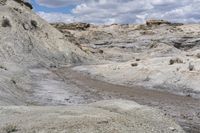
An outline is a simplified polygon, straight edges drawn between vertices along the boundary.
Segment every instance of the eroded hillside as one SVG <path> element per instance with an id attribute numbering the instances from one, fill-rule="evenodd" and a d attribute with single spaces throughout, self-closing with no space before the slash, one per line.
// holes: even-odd
<path id="1" fill-rule="evenodd" d="M 103 80 L 123 85 L 133 86 L 137 84 L 148 88 L 157 89 L 190 96 L 199 97 L 200 89 L 199 91 L 200 69 L 200 48 L 200 24 L 187 24 L 185 25 L 177 23 L 172 23 L 165 21 L 152 20 L 147 22 L 146 24 L 138 25 L 120 25 L 116 24 L 105 26 L 98 26 L 81 23 L 65 25 L 67 24 L 54 24 L 54 26 L 64 33 L 67 38 L 72 42 L 75 42 L 81 49 L 87 53 L 94 54 L 98 58 L 102 60 L 106 60 L 111 63 L 105 63 L 102 65 L 95 66 L 77 67 L 76 70 L 80 69 L 99 76 Z M 69 39 L 73 37 L 73 41 Z"/>
<path id="2" fill-rule="evenodd" d="M 173 23 L 162 20 L 151 20 L 143 24 L 134 24 L 121 25 L 117 24 L 109 25 L 103 25 L 99 26 L 90 24 L 82 23 L 65 24 L 63 23 L 51 24 L 63 33 L 70 42 L 72 42 L 82 49 L 86 54 L 93 54 L 96 58 L 101 60 L 102 64 L 85 65 L 74 67 L 73 70 L 93 79 L 92 81 L 85 77 L 72 76 L 86 85 L 96 89 L 96 93 L 101 92 L 109 92 L 113 95 L 114 93 L 118 97 L 136 101 L 142 104 L 149 105 L 161 109 L 165 114 L 175 118 L 184 129 L 188 132 L 199 132 L 200 128 L 200 119 L 199 115 L 200 105 L 200 83 L 200 55 L 200 24 L 187 24 Z M 59 73 L 66 73 L 62 70 L 59 70 Z"/>
<path id="3" fill-rule="evenodd" d="M 164 92 L 147 89 L 151 88 L 155 89 L 155 83 L 162 85 L 162 81 L 166 80 L 171 71 L 176 70 L 175 74 L 185 72 L 182 76 L 184 79 L 189 74 L 194 74 L 198 77 L 198 53 L 199 43 L 198 39 L 199 31 L 199 25 L 191 25 L 191 26 L 185 25 L 166 23 L 162 21 L 158 22 L 151 22 L 146 25 L 124 25 L 96 26 L 88 24 L 59 24 L 55 26 L 61 31 L 59 31 L 33 12 L 31 4 L 22 0 L 0 0 L 0 132 L 4 133 L 19 132 L 17 133 L 53 132 L 80 132 L 84 133 L 93 132 L 97 133 L 106 132 L 119 132 L 123 133 L 142 132 L 174 132 L 181 133 L 185 131 L 199 132 L 199 100 L 190 96 L 198 96 L 199 90 L 191 87 L 185 92 L 181 89 L 174 88 L 173 92 L 187 94 L 188 97 L 171 94 L 165 92 L 173 88 L 173 83 L 169 82 L 172 87 L 167 86 Z M 189 85 L 195 84 L 198 78 L 194 77 Z M 149 77 L 142 80 L 148 72 Z M 179 55 L 179 58 L 171 59 L 171 58 Z M 144 105 L 140 105 L 132 101 L 135 101 Z M 164 69 L 167 65 L 170 69 Z M 153 79 L 160 79 L 159 82 Z M 188 117 L 188 113 L 193 115 Z M 148 71 L 147 73 L 140 70 Z M 87 73 L 79 73 L 83 71 Z M 179 70 L 176 68 L 180 66 Z M 160 72 L 162 68 L 163 73 Z M 152 107 L 144 106 L 148 105 Z"/>

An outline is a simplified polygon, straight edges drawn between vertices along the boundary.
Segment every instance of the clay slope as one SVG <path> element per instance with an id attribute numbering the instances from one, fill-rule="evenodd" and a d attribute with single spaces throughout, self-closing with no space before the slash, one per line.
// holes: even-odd
<path id="1" fill-rule="evenodd" d="M 32 12 L 30 8 L 23 4 L 12 0 L 7 0 L 5 4 L 1 4 L 0 13 L 0 20 L 1 24 L 0 29 L 1 40 L 0 51 L 0 60 L 10 60 L 17 63 L 29 65 L 40 63 L 48 64 L 53 63 L 56 65 L 67 63 L 73 63 L 81 61 L 81 57 L 85 56 L 83 52 L 72 44 L 70 42 L 66 41 L 64 36 L 58 31 L 52 27 L 45 21 Z"/>
<path id="2" fill-rule="evenodd" d="M 79 48 L 67 40 L 64 35 L 50 25 L 45 21 L 35 14 L 31 9 L 30 5 L 20 0 L 1 0 L 0 3 L 0 105 L 11 105 L 15 104 L 18 105 L 27 104 L 27 99 L 30 99 L 31 96 L 34 97 L 33 92 L 37 91 L 38 85 L 35 78 L 33 77 L 34 73 L 31 73 L 31 68 L 55 68 L 60 66 L 81 63 L 88 62 L 91 58 L 89 59 L 88 55 L 86 54 Z M 38 80 L 44 77 L 38 76 Z M 28 104 L 33 100 L 29 100 Z"/>

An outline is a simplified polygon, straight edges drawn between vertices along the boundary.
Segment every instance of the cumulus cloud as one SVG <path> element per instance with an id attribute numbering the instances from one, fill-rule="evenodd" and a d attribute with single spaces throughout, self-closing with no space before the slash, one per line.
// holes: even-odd
<path id="1" fill-rule="evenodd" d="M 70 23 L 75 22 L 75 17 L 69 14 L 59 13 L 51 13 L 41 12 L 41 11 L 37 13 L 40 17 L 41 15 L 41 17 L 49 22 L 53 22 L 51 23 L 56 22 L 61 22 Z"/>
<path id="2" fill-rule="evenodd" d="M 189 22 L 194 23 L 200 22 L 200 0 L 143 0 L 55 0 L 37 0 L 38 3 L 49 6 L 53 7 L 64 6 L 62 5 L 68 6 L 73 4 L 75 6 L 70 13 L 66 14 L 60 14 L 56 15 L 55 13 L 40 13 L 38 14 L 49 21 L 53 20 L 67 22 L 71 22 L 75 21 L 93 23 L 100 24 L 123 23 L 139 23 L 143 22 L 147 19 L 165 19 L 170 21 L 179 22 L 183 22 L 187 23 Z"/>

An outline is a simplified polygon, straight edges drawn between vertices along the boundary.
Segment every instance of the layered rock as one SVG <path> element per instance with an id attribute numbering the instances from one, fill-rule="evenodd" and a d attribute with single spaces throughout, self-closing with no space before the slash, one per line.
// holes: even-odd
<path id="1" fill-rule="evenodd" d="M 136 25 L 120 25 L 96 26 L 92 26 L 85 31 L 71 30 L 65 30 L 71 33 L 78 44 L 88 53 L 93 53 L 98 58 L 106 60 L 119 62 L 119 64 L 113 64 L 103 65 L 102 68 L 98 66 L 93 68 L 89 67 L 88 71 L 105 77 L 109 77 L 108 79 L 114 83 L 133 85 L 137 84 L 145 86 L 149 88 L 159 89 L 191 96 L 195 96 L 199 97 L 200 92 L 198 83 L 199 75 L 199 60 L 196 55 L 199 53 L 199 46 L 200 24 L 187 24 L 185 25 L 173 23 L 162 20 L 151 20 L 146 22 L 146 24 Z M 172 60 L 180 57 L 181 63 L 169 65 Z M 132 68 L 130 64 L 134 64 L 136 62 L 139 66 Z M 135 73 L 140 76 L 135 76 L 131 74 L 131 71 Z M 119 69 L 114 69 L 115 65 L 119 66 Z M 126 78 L 121 79 L 122 75 L 126 75 Z M 190 79 L 190 83 L 184 82 Z M 194 69 L 190 70 L 192 65 Z M 140 62 L 135 60 L 140 59 Z"/>

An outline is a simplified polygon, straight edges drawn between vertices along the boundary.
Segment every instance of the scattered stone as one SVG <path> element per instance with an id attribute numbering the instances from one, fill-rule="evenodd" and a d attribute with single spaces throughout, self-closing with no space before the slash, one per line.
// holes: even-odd
<path id="1" fill-rule="evenodd" d="M 189 71 L 193 71 L 194 69 L 194 64 L 193 66 L 190 62 L 188 67 Z"/>
<path id="2" fill-rule="evenodd" d="M 136 58 L 136 61 L 140 61 L 142 59 Z"/>
<path id="3" fill-rule="evenodd" d="M 97 124 L 108 124 L 110 122 L 108 121 L 99 121 L 101 122 L 97 122 Z"/>
<path id="4" fill-rule="evenodd" d="M 50 68 L 57 68 L 57 66 L 53 64 L 50 64 Z"/>
<path id="5" fill-rule="evenodd" d="M 134 67 L 138 66 L 138 63 L 132 63 L 131 66 Z"/>
<path id="6" fill-rule="evenodd" d="M 200 118 L 200 112 L 198 112 L 197 115 L 198 118 Z"/>
<path id="7" fill-rule="evenodd" d="M 170 65 L 172 65 L 176 63 L 183 63 L 183 62 L 180 58 L 176 58 L 174 59 L 170 59 L 169 64 Z"/>
<path id="8" fill-rule="evenodd" d="M 197 53 L 196 56 L 198 58 L 200 58 L 200 53 Z"/>
<path id="9" fill-rule="evenodd" d="M 7 70 L 7 68 L 1 65 L 0 64 L 0 69 Z"/>
<path id="10" fill-rule="evenodd" d="M 16 81 L 12 79 L 11 82 L 16 85 Z"/>
<path id="11" fill-rule="evenodd" d="M 177 130 L 173 127 L 169 127 L 170 130 L 174 132 L 175 131 Z"/>

